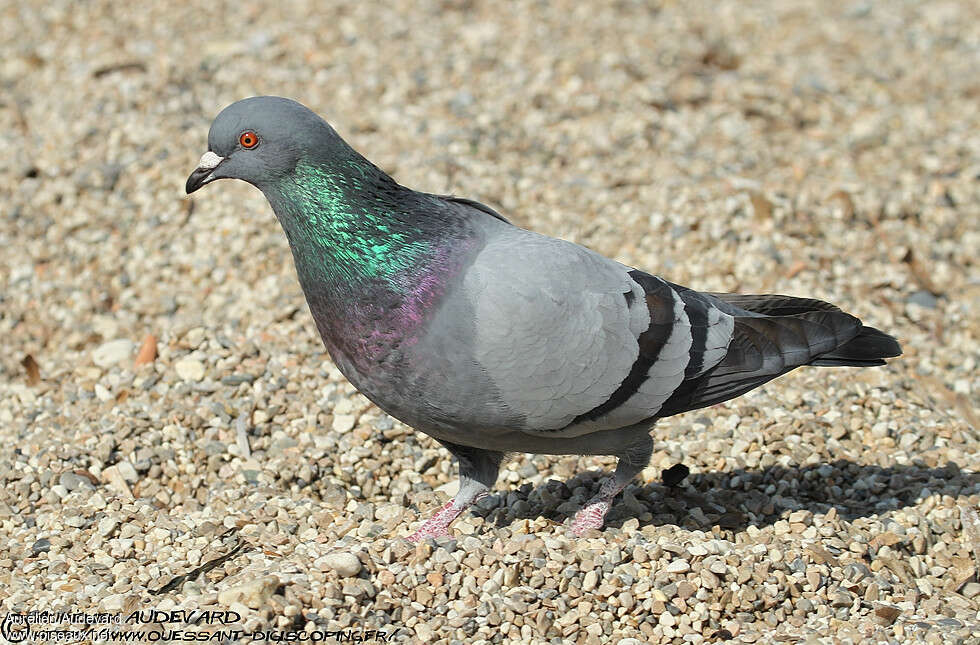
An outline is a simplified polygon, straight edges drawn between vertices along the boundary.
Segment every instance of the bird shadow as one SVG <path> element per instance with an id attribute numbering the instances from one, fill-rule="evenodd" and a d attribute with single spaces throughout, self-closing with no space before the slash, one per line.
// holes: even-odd
<path id="1" fill-rule="evenodd" d="M 793 467 L 772 466 L 754 470 L 738 469 L 733 471 L 694 473 L 672 487 L 660 482 L 629 486 L 617 496 L 606 519 L 606 527 L 619 528 L 628 520 L 636 518 L 641 526 L 673 525 L 688 529 L 713 532 L 730 538 L 751 526 L 762 527 L 786 518 L 788 513 L 802 509 L 822 515 L 835 508 L 840 517 L 849 521 L 915 505 L 926 496 L 937 493 L 954 497 L 980 492 L 980 473 L 962 471 L 954 461 L 935 469 L 916 464 L 884 467 L 839 460 L 830 463 Z M 551 480 L 536 486 L 526 484 L 513 491 L 502 491 L 483 500 L 472 512 L 497 526 L 507 526 L 516 519 L 535 519 L 543 517 L 559 523 L 565 522 L 583 503 L 597 493 L 602 480 L 608 473 L 591 471 L 577 475 L 566 481 Z M 676 465 L 664 479 L 676 479 Z"/>

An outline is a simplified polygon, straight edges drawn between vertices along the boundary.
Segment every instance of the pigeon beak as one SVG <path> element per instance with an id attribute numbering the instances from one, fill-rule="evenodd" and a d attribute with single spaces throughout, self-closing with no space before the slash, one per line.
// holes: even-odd
<path id="1" fill-rule="evenodd" d="M 217 178 L 213 176 L 214 171 L 225 158 L 218 155 L 211 151 L 208 151 L 202 156 L 196 169 L 191 173 L 186 182 L 185 189 L 187 194 L 191 194 L 206 184 Z"/>

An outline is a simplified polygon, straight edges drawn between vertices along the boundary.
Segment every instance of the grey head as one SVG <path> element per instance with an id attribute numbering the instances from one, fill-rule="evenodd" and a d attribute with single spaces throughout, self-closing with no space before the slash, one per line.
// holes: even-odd
<path id="1" fill-rule="evenodd" d="M 188 177 L 185 188 L 188 194 L 217 179 L 228 178 L 241 179 L 263 190 L 294 170 L 299 160 L 341 154 L 351 154 L 351 150 L 322 118 L 298 102 L 281 97 L 259 96 L 236 101 L 220 112 L 212 124 L 208 136 L 208 150 L 202 157 L 197 168 Z"/>

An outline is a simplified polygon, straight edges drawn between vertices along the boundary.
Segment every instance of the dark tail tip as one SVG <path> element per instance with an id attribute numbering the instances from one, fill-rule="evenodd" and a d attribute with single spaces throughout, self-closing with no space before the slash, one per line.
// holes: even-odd
<path id="1" fill-rule="evenodd" d="M 816 366 L 878 366 L 886 364 L 884 359 L 900 356 L 902 352 L 901 346 L 895 338 L 872 327 L 863 326 L 858 335 L 840 347 L 820 356 L 809 364 Z"/>

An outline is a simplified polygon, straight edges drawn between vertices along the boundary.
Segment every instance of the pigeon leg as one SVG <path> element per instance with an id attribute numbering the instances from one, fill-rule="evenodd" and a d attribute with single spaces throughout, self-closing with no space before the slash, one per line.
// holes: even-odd
<path id="1" fill-rule="evenodd" d="M 440 441 L 459 461 L 460 487 L 456 496 L 442 507 L 423 524 L 416 532 L 409 537 L 409 541 L 416 544 L 427 538 L 435 538 L 449 535 L 448 528 L 454 520 L 475 502 L 486 495 L 490 487 L 495 483 L 503 457 L 503 453 L 462 446 Z"/>
<path id="2" fill-rule="evenodd" d="M 611 507 L 614 497 L 641 471 L 646 467 L 652 454 L 653 442 L 648 434 L 647 441 L 636 446 L 628 452 L 620 456 L 614 475 L 603 483 L 598 494 L 576 513 L 571 525 L 572 532 L 579 537 L 583 536 L 589 529 L 601 529 L 604 524 L 604 518 Z"/>

